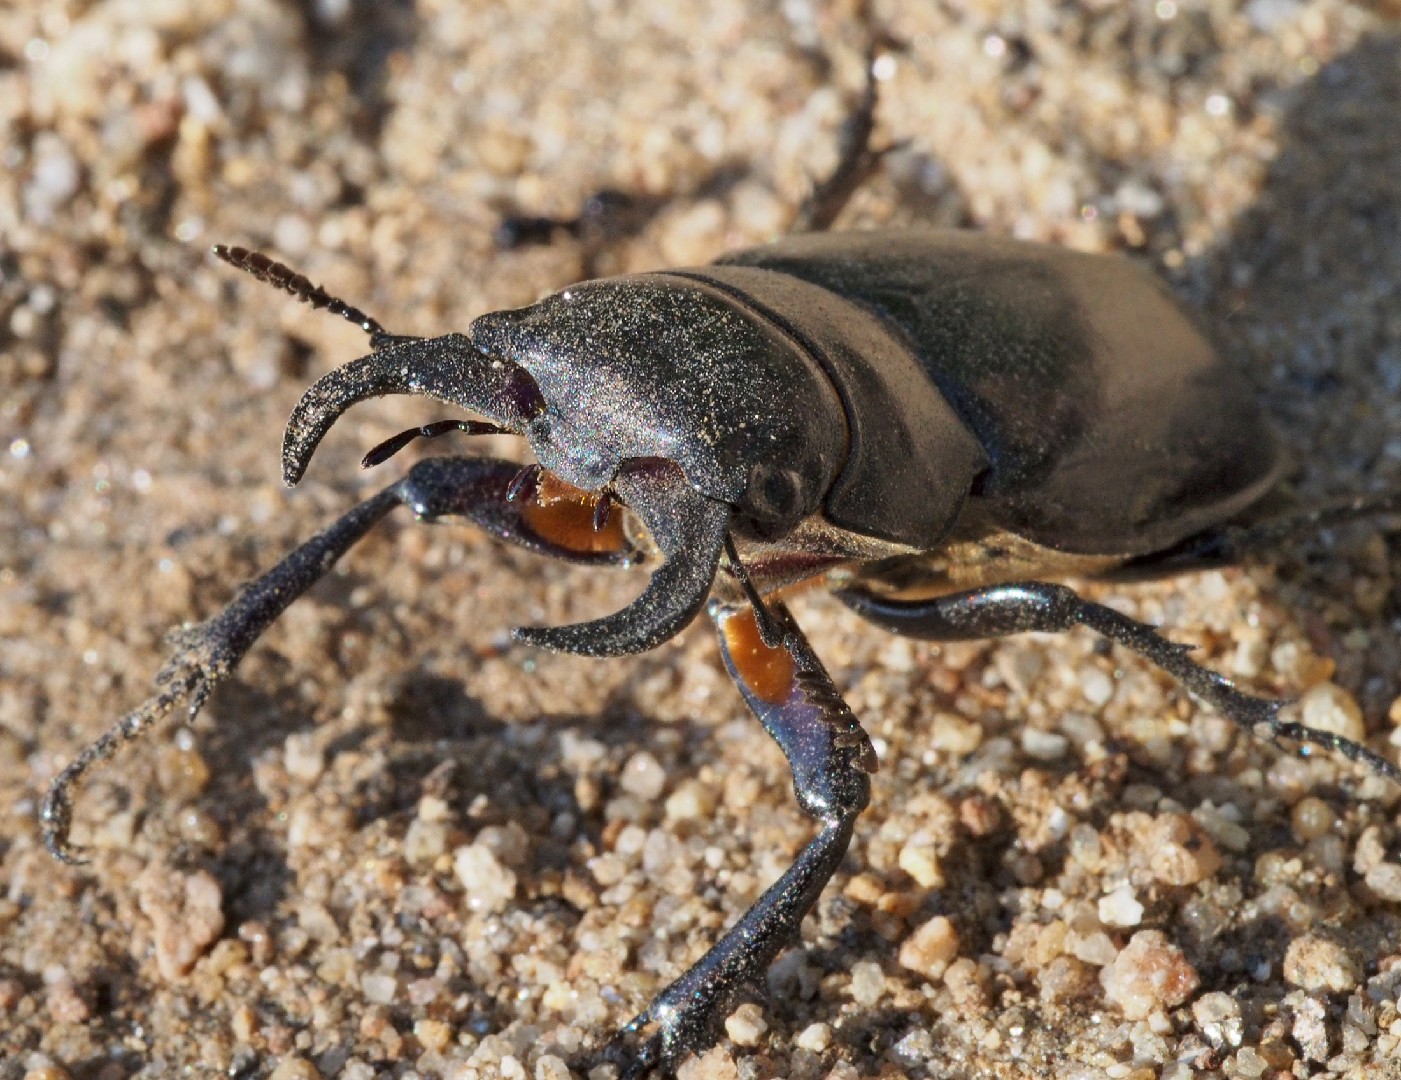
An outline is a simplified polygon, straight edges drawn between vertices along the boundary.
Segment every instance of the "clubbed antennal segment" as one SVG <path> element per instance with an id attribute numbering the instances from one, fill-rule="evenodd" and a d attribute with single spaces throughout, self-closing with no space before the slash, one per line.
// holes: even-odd
<path id="1" fill-rule="evenodd" d="M 323 309 L 341 316 L 359 327 L 370 336 L 372 348 L 377 349 L 405 338 L 389 332 L 374 318 L 329 293 L 322 287 L 286 265 L 259 252 L 241 247 L 216 244 L 212 250 L 218 258 L 263 282 L 288 293 L 317 309 Z"/>

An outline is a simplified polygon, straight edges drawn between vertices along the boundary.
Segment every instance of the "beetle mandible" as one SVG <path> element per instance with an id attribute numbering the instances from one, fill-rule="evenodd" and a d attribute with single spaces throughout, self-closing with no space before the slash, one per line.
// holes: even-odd
<path id="1" fill-rule="evenodd" d="M 754 985 L 796 931 L 846 852 L 878 762 L 872 745 L 778 594 L 798 584 L 825 583 L 857 614 L 893 632 L 938 641 L 1087 627 L 1146 659 L 1245 730 L 1327 748 L 1401 783 L 1396 765 L 1358 743 L 1281 719 L 1282 702 L 1248 695 L 1148 626 L 1042 579 L 1068 575 L 1128 578 L 1224 564 L 1295 533 L 1399 508 L 1394 492 L 1261 521 L 1250 516 L 1280 481 L 1282 454 L 1243 380 L 1156 278 L 1125 260 L 963 232 L 820 232 L 880 155 L 868 148 L 874 97 L 869 89 L 837 170 L 818 190 L 790 238 L 697 267 L 582 282 L 522 309 L 484 314 L 462 332 L 431 339 L 400 336 L 276 261 L 239 247 L 215 248 L 221 259 L 365 329 L 372 352 L 322 377 L 305 393 L 286 426 L 281 464 L 287 484 L 298 482 L 323 435 L 352 404 L 383 394 L 422 394 L 475 414 L 411 429 L 370 450 L 365 465 L 379 464 L 415 439 L 453 432 L 517 434 L 528 442 L 535 465 L 477 457 L 429 457 L 291 553 L 206 623 L 180 631 L 155 695 L 82 752 L 56 779 L 40 811 L 47 845 L 61 860 L 79 862 L 68 839 L 73 788 L 84 773 L 183 703 L 193 717 L 266 628 L 380 519 L 402 504 L 421 520 L 464 516 L 508 543 L 585 565 L 652 565 L 648 587 L 621 612 L 581 625 L 516 630 L 520 642 L 598 657 L 644 652 L 674 637 L 707 607 L 726 666 L 745 701 L 789 759 L 798 805 L 821 826 L 790 868 L 708 952 L 620 1032 L 610 1048 L 632 1078 L 709 1047 L 736 994 Z"/>

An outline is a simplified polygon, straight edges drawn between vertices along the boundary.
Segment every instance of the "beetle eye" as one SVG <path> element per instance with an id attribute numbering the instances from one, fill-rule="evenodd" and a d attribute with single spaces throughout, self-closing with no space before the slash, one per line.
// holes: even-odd
<path id="1" fill-rule="evenodd" d="M 762 464 L 751 468 L 746 494 L 746 508 L 760 524 L 792 525 L 802 513 L 802 479 L 794 470 L 772 465 Z"/>

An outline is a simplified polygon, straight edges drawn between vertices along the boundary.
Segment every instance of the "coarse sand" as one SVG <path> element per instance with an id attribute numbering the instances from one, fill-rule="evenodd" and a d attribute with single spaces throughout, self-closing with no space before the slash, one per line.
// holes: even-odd
<path id="1" fill-rule="evenodd" d="M 551 565 L 452 524 L 426 528 L 396 514 L 280 621 L 188 731 L 170 724 L 95 772 L 78 794 L 75 834 L 92 863 L 64 868 L 37 841 L 36 805 L 58 768 L 148 692 L 168 628 L 215 613 L 238 586 L 430 447 L 362 474 L 358 454 L 398 429 L 447 413 L 418 398 L 361 405 L 335 429 L 295 492 L 278 480 L 281 423 L 312 378 L 366 350 L 363 335 L 213 261 L 216 240 L 267 249 L 404 334 L 438 334 L 589 275 L 695 263 L 780 235 L 813 178 L 833 165 L 838 126 L 861 88 L 865 35 L 856 4 L 393 0 L 25 0 L 0 13 L 0 1080 L 212 1076 L 559 1079 L 734 921 L 809 837 L 782 760 L 729 685 L 704 624 L 648 656 L 608 662 L 535 653 L 508 643 L 512 625 L 572 620 L 616 609 L 638 588 L 637 576 Z M 1058 1080 L 1401 1076 L 1401 792 L 1345 763 L 1246 738 L 1142 664 L 1081 633 L 942 647 L 885 637 L 822 596 L 801 597 L 794 610 L 875 741 L 883 764 L 850 854 L 757 1004 L 740 1004 L 719 1047 L 681 1070 L 686 1078 L 1046 1078 Z M 958 225 L 1143 258 L 1225 334 L 1292 452 L 1302 500 L 1401 485 L 1401 13 L 1395 0 L 877 2 L 873 20 L 899 44 L 883 61 L 878 140 L 901 144 L 838 225 Z M 1088 593 L 1197 646 L 1201 660 L 1263 693 L 1304 696 L 1305 718 L 1398 754 L 1398 549 L 1363 525 L 1293 545 L 1269 565 Z M 607 189 L 640 197 L 626 234 L 499 251 L 492 237 L 504 214 L 567 216 Z"/>

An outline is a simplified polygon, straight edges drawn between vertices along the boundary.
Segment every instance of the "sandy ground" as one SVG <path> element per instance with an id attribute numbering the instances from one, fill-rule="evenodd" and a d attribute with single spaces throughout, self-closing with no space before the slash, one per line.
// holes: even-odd
<path id="1" fill-rule="evenodd" d="M 781 233 L 810 179 L 832 165 L 836 128 L 860 84 L 863 33 L 850 4 L 390 3 L 367 0 L 33 0 L 0 8 L 0 1079 L 171 1076 L 557 1078 L 709 945 L 808 838 L 781 760 L 728 685 L 703 625 L 648 657 L 611 663 L 536 654 L 507 644 L 509 627 L 613 610 L 637 579 L 550 566 L 460 528 L 392 519 L 279 623 L 189 731 L 168 727 L 98 772 L 80 794 L 76 838 L 93 850 L 87 869 L 60 867 L 36 841 L 37 799 L 78 748 L 145 696 L 169 627 L 216 612 L 234 588 L 415 457 L 362 474 L 355 459 L 368 444 L 444 410 L 403 398 L 360 407 L 336 429 L 296 492 L 279 485 L 281 423 L 310 379 L 365 350 L 362 336 L 213 262 L 216 240 L 270 249 L 404 333 L 436 334 L 592 274 L 695 262 Z M 883 766 L 849 858 L 771 981 L 766 1007 L 741 1006 L 721 1047 L 684 1071 L 695 1077 L 1045 1077 L 1120 1080 L 1400 1075 L 1401 793 L 1327 757 L 1305 761 L 1237 733 L 1139 664 L 1076 634 L 943 649 L 885 638 L 819 596 L 795 609 L 877 743 Z M 1228 333 L 1297 460 L 1305 499 L 1401 484 L 1401 12 L 1391 0 L 1012 4 L 877 3 L 880 24 L 904 45 L 886 69 L 879 136 L 907 142 L 841 222 L 962 225 L 1143 257 Z M 1200 646 L 1204 660 L 1266 693 L 1308 693 L 1310 719 L 1360 732 L 1393 757 L 1399 660 L 1397 552 L 1365 526 L 1290 548 L 1274 565 L 1113 591 L 1114 603 Z M 501 253 L 491 237 L 503 213 L 569 215 L 606 187 L 652 200 L 636 231 L 592 251 L 574 240 Z"/>

